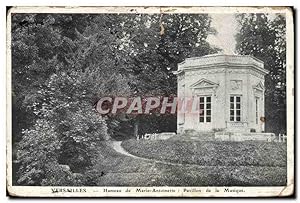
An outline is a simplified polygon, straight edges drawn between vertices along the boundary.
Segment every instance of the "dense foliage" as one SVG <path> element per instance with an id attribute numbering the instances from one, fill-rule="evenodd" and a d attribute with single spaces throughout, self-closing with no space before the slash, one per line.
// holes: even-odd
<path id="1" fill-rule="evenodd" d="M 129 15 L 107 14 L 95 15 L 63 14 L 13 14 L 12 19 L 12 71 L 13 85 L 12 89 L 13 109 L 13 142 L 15 146 L 13 156 L 15 167 L 16 184 L 25 185 L 76 185 L 85 184 L 86 175 L 95 163 L 95 156 L 100 146 L 99 142 L 118 136 L 124 139 L 139 133 L 150 131 L 170 131 L 176 128 L 176 117 L 167 117 L 154 115 L 138 117 L 134 116 L 124 119 L 124 115 L 110 116 L 99 115 L 95 109 L 95 104 L 102 96 L 121 96 L 126 97 L 142 95 L 162 96 L 176 94 L 176 77 L 172 75 L 172 71 L 176 69 L 176 65 L 187 57 L 215 53 L 218 49 L 210 47 L 206 40 L 208 34 L 213 34 L 214 30 L 210 26 L 211 20 L 209 16 L 204 14 L 198 15 L 177 14 L 171 15 L 147 15 L 135 14 Z"/>
<path id="2" fill-rule="evenodd" d="M 266 127 L 266 131 L 276 133 L 286 133 L 286 23 L 285 16 L 278 14 L 271 15 L 263 14 L 240 14 L 235 18 L 237 18 L 240 28 L 236 38 L 237 42 L 236 49 L 239 54 L 246 55 L 251 55 L 256 57 L 264 62 L 265 69 L 270 71 L 265 78 L 265 107 Z"/>

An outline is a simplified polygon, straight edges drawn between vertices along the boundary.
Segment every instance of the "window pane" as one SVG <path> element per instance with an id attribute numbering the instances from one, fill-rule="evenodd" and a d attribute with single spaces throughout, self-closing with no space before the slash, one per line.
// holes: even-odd
<path id="1" fill-rule="evenodd" d="M 240 97 L 236 97 L 236 102 L 240 102 Z"/>
<path id="2" fill-rule="evenodd" d="M 206 117 L 206 122 L 211 122 L 211 117 Z"/>
<path id="3" fill-rule="evenodd" d="M 239 110 L 238 109 L 236 113 L 238 117 L 239 116 L 241 115 L 241 111 Z"/>
<path id="4" fill-rule="evenodd" d="M 236 119 L 236 121 L 241 121 L 240 117 L 237 116 Z"/>
<path id="5" fill-rule="evenodd" d="M 234 121 L 234 117 L 232 115 L 230 118 L 230 121 Z"/>
<path id="6" fill-rule="evenodd" d="M 234 103 L 230 103 L 230 109 L 234 109 Z"/>
<path id="7" fill-rule="evenodd" d="M 234 97 L 230 97 L 230 102 L 234 102 Z"/>
<path id="8" fill-rule="evenodd" d="M 204 110 L 202 109 L 199 111 L 200 115 L 204 115 Z"/>
<path id="9" fill-rule="evenodd" d="M 240 107 L 240 103 L 237 103 L 236 108 L 239 109 L 240 109 L 241 105 Z"/>
<path id="10" fill-rule="evenodd" d="M 230 110 L 230 115 L 233 116 L 234 114 L 234 110 Z"/>
<path id="11" fill-rule="evenodd" d="M 212 115 L 211 108 L 212 108 L 211 103 L 211 97 L 209 96 L 205 97 L 207 96 L 201 96 L 203 97 L 199 97 L 199 122 L 205 123 L 206 122 L 211 122 L 211 113 Z"/>

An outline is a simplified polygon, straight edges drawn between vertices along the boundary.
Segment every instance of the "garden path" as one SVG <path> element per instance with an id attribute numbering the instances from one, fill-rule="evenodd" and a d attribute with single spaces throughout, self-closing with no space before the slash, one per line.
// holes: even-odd
<path id="1" fill-rule="evenodd" d="M 123 154 L 123 155 L 138 159 L 152 162 L 164 164 L 176 166 L 200 166 L 196 164 L 184 164 L 171 162 L 165 161 L 163 161 L 152 159 L 141 157 L 131 154 L 127 151 L 121 146 L 122 141 L 109 141 L 108 144 L 110 146 L 117 152 Z"/>

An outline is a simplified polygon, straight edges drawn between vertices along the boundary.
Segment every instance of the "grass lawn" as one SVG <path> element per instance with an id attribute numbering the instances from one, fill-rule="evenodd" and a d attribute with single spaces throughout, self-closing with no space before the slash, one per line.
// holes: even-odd
<path id="1" fill-rule="evenodd" d="M 253 141 L 243 142 L 233 142 L 211 141 L 191 141 L 169 140 L 127 140 L 122 143 L 123 148 L 132 154 L 143 157 L 178 163 L 195 164 L 207 166 L 262 166 L 281 167 L 285 167 L 287 159 L 286 152 L 286 143 L 264 142 L 257 142 Z"/>
<path id="2" fill-rule="evenodd" d="M 278 144 L 278 148 L 272 143 L 250 143 L 249 146 L 244 148 L 238 144 L 233 143 L 233 147 L 226 147 L 229 143 L 221 142 L 225 145 L 222 148 L 221 143 L 194 142 L 166 141 L 141 141 L 130 140 L 122 142 L 122 146 L 131 153 L 139 156 L 161 160 L 165 160 L 176 163 L 183 163 L 182 165 L 173 165 L 138 159 L 123 155 L 116 152 L 108 146 L 104 144 L 99 149 L 99 155 L 94 170 L 96 181 L 98 186 L 266 186 L 270 185 L 277 186 L 286 184 L 285 150 L 285 146 L 280 143 L 273 143 Z M 270 154 L 269 150 L 275 150 L 274 153 L 278 154 L 275 161 L 273 156 L 269 157 L 269 161 L 265 163 L 264 162 Z M 219 162 L 216 158 L 208 157 L 218 152 L 226 153 L 222 155 L 217 155 L 218 158 L 223 157 Z M 238 159 L 242 157 L 240 153 L 247 154 L 241 161 Z M 185 165 L 185 163 L 200 164 L 198 165 Z M 259 158 L 259 161 L 254 161 L 253 158 Z M 197 158 L 199 155 L 207 158 Z M 240 155 L 235 159 L 233 158 L 237 155 Z M 251 149 L 255 151 L 250 153 Z"/>

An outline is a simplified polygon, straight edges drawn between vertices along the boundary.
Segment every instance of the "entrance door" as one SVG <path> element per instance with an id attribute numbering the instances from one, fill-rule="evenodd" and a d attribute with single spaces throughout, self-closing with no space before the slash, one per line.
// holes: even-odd
<path id="1" fill-rule="evenodd" d="M 204 131 L 208 131 L 211 130 L 212 126 L 212 98 L 209 94 L 209 96 L 199 96 L 199 118 L 200 130 Z"/>

